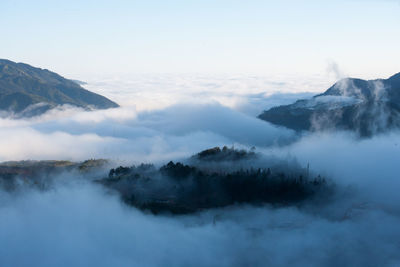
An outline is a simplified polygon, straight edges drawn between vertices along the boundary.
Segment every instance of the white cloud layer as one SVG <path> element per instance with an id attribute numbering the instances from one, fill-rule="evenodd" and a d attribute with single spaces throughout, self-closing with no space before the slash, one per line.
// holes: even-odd
<path id="1" fill-rule="evenodd" d="M 329 77 L 322 76 L 282 75 L 259 76 L 240 74 L 242 75 L 170 74 L 149 74 L 143 75 L 134 74 L 111 77 L 96 77 L 88 78 L 85 88 L 109 97 L 124 106 L 135 106 L 138 111 L 164 108 L 179 103 L 185 103 L 189 104 L 193 103 L 200 104 L 215 102 L 228 107 L 242 111 L 247 114 L 254 116 L 258 115 L 264 109 L 270 106 L 269 101 L 270 96 L 276 94 L 288 94 L 280 99 L 288 101 L 287 99 L 296 100 L 289 94 L 309 92 L 318 93 L 329 87 L 334 80 Z"/>
<path id="2" fill-rule="evenodd" d="M 316 91 L 325 86 L 320 76 L 308 83 L 304 77 L 297 76 L 289 77 L 270 77 L 239 75 L 234 76 L 212 75 L 141 75 L 95 80 L 89 81 L 85 88 L 107 96 L 121 104 L 122 108 L 87 112 L 72 107 L 66 106 L 48 112 L 40 117 L 27 120 L 0 119 L 2 129 L 0 143 L 0 161 L 28 159 L 65 159 L 80 160 L 96 157 L 135 161 L 160 160 L 171 157 L 185 156 L 211 146 L 222 145 L 241 144 L 247 146 L 263 146 L 286 143 L 294 137 L 293 132 L 279 128 L 254 118 L 263 111 L 275 105 L 291 103 L 299 97 L 308 97 L 312 94 L 295 92 Z"/>
<path id="3" fill-rule="evenodd" d="M 135 162 L 153 160 L 157 161 L 171 157 L 186 156 L 211 146 L 222 145 L 241 144 L 247 146 L 263 146 L 279 144 L 288 142 L 296 137 L 292 131 L 275 127 L 267 123 L 215 103 L 199 105 L 176 105 L 160 110 L 137 112 L 132 108 L 122 108 L 104 111 L 86 112 L 75 109 L 58 110 L 32 120 L 15 121 L 1 118 L 0 146 L 4 148 L 0 152 L 0 160 L 45 159 L 62 159 L 83 160 L 89 158 L 107 158 L 115 160 L 130 160 Z"/>
<path id="4" fill-rule="evenodd" d="M 64 159 L 81 160 L 89 158 L 108 158 L 128 164 L 143 162 L 160 162 L 179 159 L 213 146 L 231 145 L 257 147 L 257 151 L 284 159 L 296 158 L 303 167 L 310 163 L 312 171 L 327 176 L 337 185 L 334 199 L 313 202 L 298 208 L 286 208 L 235 206 L 182 217 L 153 216 L 123 205 L 116 196 L 86 181 L 67 176 L 66 182 L 44 192 L 24 188 L 14 193 L 0 192 L 0 266 L 278 266 L 400 266 L 400 198 L 398 192 L 400 167 L 398 163 L 400 132 L 394 132 L 361 140 L 348 133 L 324 133 L 300 136 L 289 130 L 273 126 L 250 115 L 254 111 L 234 101 L 224 101 L 221 95 L 243 98 L 245 103 L 251 103 L 251 97 L 262 92 L 243 89 L 240 93 L 220 90 L 214 94 L 211 88 L 202 96 L 193 92 L 181 94 L 185 86 L 181 85 L 173 95 L 176 99 L 163 98 L 170 90 L 163 91 L 159 83 L 148 88 L 160 86 L 160 90 L 141 97 L 139 88 L 129 91 L 128 87 L 115 94 L 107 87 L 104 92 L 128 99 L 122 108 L 104 111 L 88 112 L 68 107 L 52 111 L 38 118 L 23 120 L 0 119 L 0 160 L 41 159 Z M 275 95 L 268 99 L 261 98 L 263 103 L 284 103 L 293 99 L 292 95 Z M 193 104 L 198 97 L 200 103 Z M 155 99 L 153 104 L 146 100 Z"/>

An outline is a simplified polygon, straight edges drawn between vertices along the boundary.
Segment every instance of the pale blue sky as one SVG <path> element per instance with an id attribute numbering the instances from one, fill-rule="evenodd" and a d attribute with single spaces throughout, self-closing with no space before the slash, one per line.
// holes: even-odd
<path id="1" fill-rule="evenodd" d="M 316 74 L 325 72 L 329 62 L 334 61 L 349 75 L 368 78 L 385 77 L 400 71 L 400 1 L 347 1 L 343 0 L 331 1 L 243 1 L 207 1 L 158 1 L 154 0 L 132 1 L 115 0 L 111 1 L 60 1 L 0 0 L 1 41 L 0 46 L 0 57 L 27 63 L 56 71 L 66 76 L 82 77 L 86 75 L 147 72 L 251 73 L 258 74 L 281 73 L 295 73 Z"/>

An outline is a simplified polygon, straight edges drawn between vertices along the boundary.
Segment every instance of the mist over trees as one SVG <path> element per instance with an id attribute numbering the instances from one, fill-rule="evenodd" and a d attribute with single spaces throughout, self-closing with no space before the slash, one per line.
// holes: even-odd
<path id="1" fill-rule="evenodd" d="M 319 175 L 315 177 L 309 177 L 309 170 L 300 170 L 289 167 L 284 169 L 271 167 L 254 168 L 248 159 L 255 159 L 258 155 L 252 151 L 240 150 L 225 147 L 221 148 L 217 147 L 200 152 L 191 158 L 192 164 L 188 165 L 180 162 L 170 162 L 158 168 L 150 164 L 143 164 L 136 166 L 111 169 L 108 177 L 96 181 L 119 192 L 124 202 L 144 210 L 149 210 L 154 213 L 170 212 L 176 214 L 185 214 L 212 208 L 223 207 L 235 204 L 245 203 L 259 205 L 267 203 L 280 206 L 289 205 L 297 205 L 304 201 L 309 200 L 319 194 L 324 194 L 327 199 L 332 192 L 331 184 Z M 235 170 L 229 166 L 246 159 L 246 167 Z M 203 162 L 214 162 L 213 168 L 209 170 Z"/>
<path id="2" fill-rule="evenodd" d="M 309 170 L 292 164 L 280 165 L 272 161 L 265 160 L 261 154 L 252 151 L 225 147 L 221 148 L 216 147 L 202 151 L 185 160 L 188 163 L 171 161 L 159 167 L 152 164 L 140 164 L 136 166 L 126 167 L 122 166 L 110 169 L 107 177 L 102 177 L 111 162 L 104 160 L 88 160 L 78 163 L 67 161 L 33 161 L 7 162 L 0 165 L 0 186 L 7 191 L 18 190 L 19 184 L 28 185 L 43 190 L 50 190 L 57 182 L 58 177 L 63 177 L 71 175 L 78 176 L 102 185 L 119 193 L 125 203 L 143 210 L 148 210 L 156 214 L 162 213 L 183 214 L 238 204 L 248 204 L 257 205 L 270 204 L 279 206 L 298 205 L 307 200 L 311 201 L 316 196 L 323 195 L 326 200 L 332 192 L 332 184 L 319 175 L 310 174 Z"/>

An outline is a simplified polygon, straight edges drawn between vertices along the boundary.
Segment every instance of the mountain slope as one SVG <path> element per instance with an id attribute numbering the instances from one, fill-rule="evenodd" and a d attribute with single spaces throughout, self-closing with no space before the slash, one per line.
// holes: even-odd
<path id="1" fill-rule="evenodd" d="M 40 113 L 58 105 L 66 104 L 89 109 L 104 109 L 118 107 L 119 105 L 100 95 L 96 94 L 84 89 L 76 82 L 66 79 L 55 73 L 45 69 L 36 68 L 23 63 L 16 63 L 8 60 L 0 59 L 0 110 L 18 113 L 32 111 Z"/>
<path id="2" fill-rule="evenodd" d="M 334 129 L 355 131 L 361 136 L 370 136 L 376 133 L 383 132 L 396 128 L 400 128 L 400 72 L 388 79 L 366 80 L 350 78 L 343 79 L 339 81 L 323 93 L 308 99 L 299 100 L 292 104 L 275 107 L 263 112 L 258 117 L 261 119 L 272 123 L 299 131 L 333 130 Z"/>

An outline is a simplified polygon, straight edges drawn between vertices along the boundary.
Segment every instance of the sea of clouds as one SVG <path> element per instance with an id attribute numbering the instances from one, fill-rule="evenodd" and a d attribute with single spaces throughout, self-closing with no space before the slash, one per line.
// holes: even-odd
<path id="1" fill-rule="evenodd" d="M 269 77 L 247 76 L 167 75 L 163 75 L 134 75 L 125 77 L 97 78 L 93 81 L 89 81 L 85 88 L 108 97 L 120 104 L 122 108 L 87 112 L 73 107 L 65 106 L 52 110 L 41 116 L 30 119 L 15 120 L 7 118 L 0 118 L 0 144 L 3 148 L 0 152 L 0 161 L 31 159 L 59 159 L 82 160 L 89 158 L 108 158 L 117 160 L 136 161 L 158 160 L 181 156 L 186 156 L 212 146 L 241 144 L 247 146 L 262 146 L 285 143 L 294 138 L 294 133 L 289 130 L 277 128 L 256 118 L 263 110 L 279 104 L 290 104 L 300 97 L 309 97 L 313 94 L 307 91 L 317 91 L 322 84 L 321 77 L 316 78 L 314 83 L 306 83 L 304 78 L 289 78 L 283 83 L 284 78 L 275 77 L 276 81 Z M 301 81 L 296 85 L 295 80 Z"/>
<path id="2" fill-rule="evenodd" d="M 15 120 L 4 118 L 0 119 L 0 161 L 31 159 L 65 159 L 77 161 L 92 158 L 107 158 L 118 164 L 128 165 L 143 162 L 163 163 L 184 158 L 207 148 L 224 145 L 249 148 L 254 146 L 259 153 L 285 159 L 294 158 L 303 166 L 309 165 L 314 173 L 319 173 L 335 182 L 337 190 L 332 200 L 306 204 L 301 207 L 274 208 L 270 206 L 254 207 L 241 205 L 183 216 L 154 216 L 124 205 L 117 196 L 101 187 L 76 177 L 68 177 L 48 191 L 40 191 L 30 188 L 22 188 L 16 192 L 0 192 L 0 266 L 400 266 L 400 213 L 399 176 L 400 132 L 392 132 L 361 140 L 354 134 L 345 132 L 305 134 L 300 135 L 290 130 L 272 125 L 255 117 L 264 109 L 279 104 L 288 104 L 300 97 L 309 97 L 330 87 L 320 79 L 271 78 L 247 76 L 206 76 L 140 75 L 128 77 L 89 80 L 86 88 L 104 95 L 121 104 L 121 108 L 90 112 L 66 106 L 32 119 Z"/>

